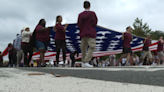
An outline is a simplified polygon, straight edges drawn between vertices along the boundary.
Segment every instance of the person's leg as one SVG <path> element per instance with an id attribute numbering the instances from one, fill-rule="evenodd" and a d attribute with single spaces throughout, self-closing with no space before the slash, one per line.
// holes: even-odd
<path id="1" fill-rule="evenodd" d="M 71 56 L 71 67 L 73 67 L 73 58 Z"/>
<path id="2" fill-rule="evenodd" d="M 122 59 L 126 57 L 127 57 L 128 52 L 128 48 L 125 47 L 124 46 L 122 51 L 123 53 L 119 59 L 119 62 L 120 60 L 122 64 Z"/>
<path id="3" fill-rule="evenodd" d="M 71 67 L 74 67 L 75 62 L 74 57 L 71 57 L 71 62 L 72 60 L 71 65 Z"/>
<path id="4" fill-rule="evenodd" d="M 4 61 L 0 60 L 0 67 L 3 67 L 3 62 Z"/>
<path id="5" fill-rule="evenodd" d="M 8 55 L 9 60 L 8 65 L 9 68 L 11 65 L 11 55 Z"/>
<path id="6" fill-rule="evenodd" d="M 150 65 L 153 63 L 152 58 L 151 50 L 150 52 L 149 50 L 147 56 L 149 59 Z"/>
<path id="7" fill-rule="evenodd" d="M 130 54 L 130 58 L 129 62 L 130 60 L 130 65 L 136 65 L 134 64 L 138 62 L 134 61 L 134 57 Z"/>
<path id="8" fill-rule="evenodd" d="M 126 63 L 128 63 L 131 57 L 130 53 L 127 54 L 127 59 Z"/>
<path id="9" fill-rule="evenodd" d="M 125 54 L 122 54 L 119 60 L 119 62 L 120 60 L 122 64 L 122 59 L 126 57 L 128 55 L 124 53 Z"/>
<path id="10" fill-rule="evenodd" d="M 29 54 L 28 61 L 28 65 L 31 61 L 31 60 L 33 53 L 33 48 L 30 47 L 29 50 Z"/>
<path id="11" fill-rule="evenodd" d="M 147 55 L 147 51 L 143 51 L 143 55 L 141 57 L 141 61 L 144 62 L 145 62 L 145 59 Z"/>
<path id="12" fill-rule="evenodd" d="M 156 56 L 155 54 L 155 62 L 158 66 L 160 56 L 159 55 L 158 51 Z"/>
<path id="13" fill-rule="evenodd" d="M 23 49 L 24 57 L 24 66 L 28 66 L 27 55 L 27 50 L 25 49 Z"/>
<path id="14" fill-rule="evenodd" d="M 38 63 L 38 67 L 45 67 L 46 65 L 44 61 L 44 55 L 46 51 L 47 48 L 46 43 L 47 42 L 43 42 L 36 39 L 36 46 L 40 53 L 40 59 Z M 32 58 L 32 50 L 34 49 L 30 48 L 30 53 Z M 41 65 L 41 63 L 42 63 L 42 64 Z"/>
<path id="15" fill-rule="evenodd" d="M 82 62 L 85 62 L 86 52 L 88 46 L 87 39 L 88 38 L 82 38 L 81 41 L 81 47 L 80 45 L 82 57 Z"/>
<path id="16" fill-rule="evenodd" d="M 164 55 L 163 51 L 159 52 L 158 51 L 159 61 L 163 60 L 162 61 L 162 65 L 164 62 Z M 160 62 L 159 63 L 160 65 Z"/>
<path id="17" fill-rule="evenodd" d="M 156 60 L 157 65 L 160 65 L 159 61 L 161 60 L 158 58 Z"/>
<path id="18" fill-rule="evenodd" d="M 164 64 L 164 56 L 162 56 L 162 64 Z"/>
<path id="19" fill-rule="evenodd" d="M 40 63 L 44 64 L 44 59 L 45 49 L 39 49 L 40 53 Z"/>
<path id="20" fill-rule="evenodd" d="M 17 52 L 17 67 L 19 67 L 22 57 L 22 52 L 24 51 L 20 50 L 18 51 Z"/>
<path id="21" fill-rule="evenodd" d="M 25 45 L 22 45 L 22 49 L 24 54 L 24 66 L 27 67 L 28 66 L 28 62 L 27 58 L 28 48 L 27 49 Z"/>
<path id="22" fill-rule="evenodd" d="M 65 65 L 66 55 L 66 44 L 64 40 L 62 43 L 62 48 L 63 60 L 63 61 Z"/>
<path id="23" fill-rule="evenodd" d="M 110 62 L 110 66 L 113 66 L 114 65 L 113 61 L 115 60 L 111 59 Z"/>
<path id="24" fill-rule="evenodd" d="M 12 68 L 13 65 L 13 55 L 10 55 L 10 57 L 11 63 L 10 64 Z"/>
<path id="25" fill-rule="evenodd" d="M 91 59 L 96 46 L 96 42 L 95 38 L 89 38 L 88 37 L 87 42 L 89 46 L 87 54 L 84 60 L 84 62 L 89 62 Z"/>
<path id="26" fill-rule="evenodd" d="M 74 56 L 73 61 L 73 67 L 75 64 L 76 61 Z"/>
<path id="27" fill-rule="evenodd" d="M 14 48 L 13 53 L 13 61 L 14 67 L 17 63 L 17 58 L 16 54 L 17 56 L 17 52 Z"/>
<path id="28" fill-rule="evenodd" d="M 55 40 L 56 48 L 56 58 L 57 66 L 59 63 L 59 57 L 61 44 L 60 40 Z"/>

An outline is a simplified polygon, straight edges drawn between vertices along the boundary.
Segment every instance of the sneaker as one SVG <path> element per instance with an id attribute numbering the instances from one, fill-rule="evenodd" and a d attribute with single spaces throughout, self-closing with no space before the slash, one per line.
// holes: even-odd
<path id="1" fill-rule="evenodd" d="M 82 67 L 93 67 L 93 65 L 91 65 L 88 63 L 82 63 Z"/>

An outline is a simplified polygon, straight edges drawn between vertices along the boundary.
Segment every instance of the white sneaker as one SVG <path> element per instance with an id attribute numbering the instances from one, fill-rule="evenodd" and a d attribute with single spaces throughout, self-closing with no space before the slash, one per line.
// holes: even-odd
<path id="1" fill-rule="evenodd" d="M 93 65 L 91 65 L 88 63 L 82 63 L 82 67 L 93 67 Z"/>

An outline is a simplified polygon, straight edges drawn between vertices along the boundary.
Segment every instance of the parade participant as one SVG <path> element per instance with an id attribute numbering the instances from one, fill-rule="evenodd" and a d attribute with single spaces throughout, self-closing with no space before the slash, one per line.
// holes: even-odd
<path id="1" fill-rule="evenodd" d="M 17 67 L 20 67 L 20 63 L 23 56 L 23 51 L 21 47 L 22 37 L 20 33 L 16 38 L 14 43 L 14 47 L 17 52 L 17 56 L 16 54 L 17 58 Z M 23 31 L 24 30 L 21 30 L 21 34 Z"/>
<path id="2" fill-rule="evenodd" d="M 164 58 L 163 47 L 164 41 L 162 35 L 159 39 L 158 43 L 157 52 L 159 59 L 160 62 L 162 59 L 162 63 L 164 63 Z"/>
<path id="3" fill-rule="evenodd" d="M 29 45 L 30 38 L 33 32 L 30 32 L 30 31 L 29 27 L 27 27 L 23 30 L 22 35 L 22 45 L 21 43 L 24 55 L 24 65 L 25 67 L 29 67 L 29 63 L 31 60 L 32 54 L 33 56 L 33 52 L 34 51 L 30 50 Z M 29 52 L 29 56 L 27 59 L 27 55 Z"/>
<path id="4" fill-rule="evenodd" d="M 15 40 L 14 38 L 13 43 L 13 62 L 15 62 L 14 66 L 17 65 L 17 55 L 16 57 L 17 53 L 17 50 L 15 48 L 15 44 L 14 46 L 16 38 Z M 16 34 L 16 37 L 17 39 L 17 36 L 20 34 Z"/>
<path id="5" fill-rule="evenodd" d="M 123 57 L 127 56 L 126 65 L 130 65 L 128 62 L 130 59 L 132 52 L 130 42 L 132 41 L 133 37 L 132 33 L 131 35 L 132 28 L 130 26 L 126 28 L 126 32 L 124 33 L 122 33 L 123 47 L 123 54 L 120 58 L 121 61 Z"/>
<path id="6" fill-rule="evenodd" d="M 83 64 L 82 62 L 82 67 L 93 67 L 93 65 L 90 65 L 88 62 L 91 60 L 93 52 L 94 52 L 96 44 L 96 39 L 95 39 L 97 35 L 96 29 L 95 28 L 97 24 L 97 20 L 98 22 L 96 14 L 92 11 L 90 11 L 90 3 L 89 1 L 85 1 L 84 4 L 85 11 L 83 11 L 83 12 L 79 14 L 78 19 L 78 20 L 77 24 L 80 30 L 80 33 L 79 33 L 81 40 L 81 46 L 82 60 Z M 88 51 L 86 55 L 87 47 L 88 49 Z M 88 47 L 89 46 L 89 49 Z"/>
<path id="7" fill-rule="evenodd" d="M 46 23 L 47 22 L 43 19 L 41 19 L 36 27 L 34 31 L 35 31 L 36 37 L 36 43 L 35 41 L 36 46 L 40 53 L 40 59 L 38 67 L 45 67 L 46 65 L 46 63 L 44 61 L 44 56 L 48 46 L 49 46 L 50 39 L 49 34 L 50 36 L 50 29 L 45 27 Z"/>
<path id="8" fill-rule="evenodd" d="M 65 66 L 66 54 L 66 47 L 65 36 L 65 32 L 67 28 L 68 24 L 65 24 L 65 26 L 62 26 L 61 22 L 62 24 L 62 15 L 61 17 L 60 15 L 56 17 L 56 24 L 53 28 L 54 31 L 56 32 L 55 37 L 56 51 L 57 52 L 56 57 L 57 65 L 58 67 L 59 61 L 60 48 L 62 48 L 63 60 L 63 64 L 64 62 L 63 66 Z"/>
<path id="9" fill-rule="evenodd" d="M 142 58 L 142 62 L 147 56 L 148 59 L 146 63 L 151 65 L 152 63 L 152 55 L 150 49 L 149 51 L 149 46 L 151 43 L 151 39 L 150 41 L 151 36 L 149 35 L 148 34 L 147 38 L 144 39 L 143 44 L 144 44 L 143 49 L 143 54 L 141 58 Z"/>
<path id="10" fill-rule="evenodd" d="M 8 49 L 9 55 L 8 56 L 9 60 L 8 67 L 12 67 L 13 66 L 14 68 L 15 61 L 14 63 L 13 56 L 13 49 L 14 49 L 12 44 L 10 42 L 8 45 Z"/>
<path id="11" fill-rule="evenodd" d="M 3 67 L 3 54 L 0 50 L 0 67 Z"/>

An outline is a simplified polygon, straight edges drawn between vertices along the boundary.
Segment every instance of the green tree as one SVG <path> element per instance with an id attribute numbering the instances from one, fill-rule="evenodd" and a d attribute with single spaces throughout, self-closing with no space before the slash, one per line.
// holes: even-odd
<path id="1" fill-rule="evenodd" d="M 142 20 L 141 18 L 141 20 L 137 18 L 136 18 L 134 23 L 133 24 L 134 30 L 131 32 L 137 36 L 142 37 L 147 37 L 145 36 L 151 33 L 151 30 L 147 24 L 148 23 L 144 23 L 143 25 Z"/>
<path id="2" fill-rule="evenodd" d="M 164 38 L 164 32 L 160 31 L 156 30 L 158 31 L 153 31 L 151 32 L 151 36 L 153 40 L 158 40 L 160 36 L 163 36 Z"/>

